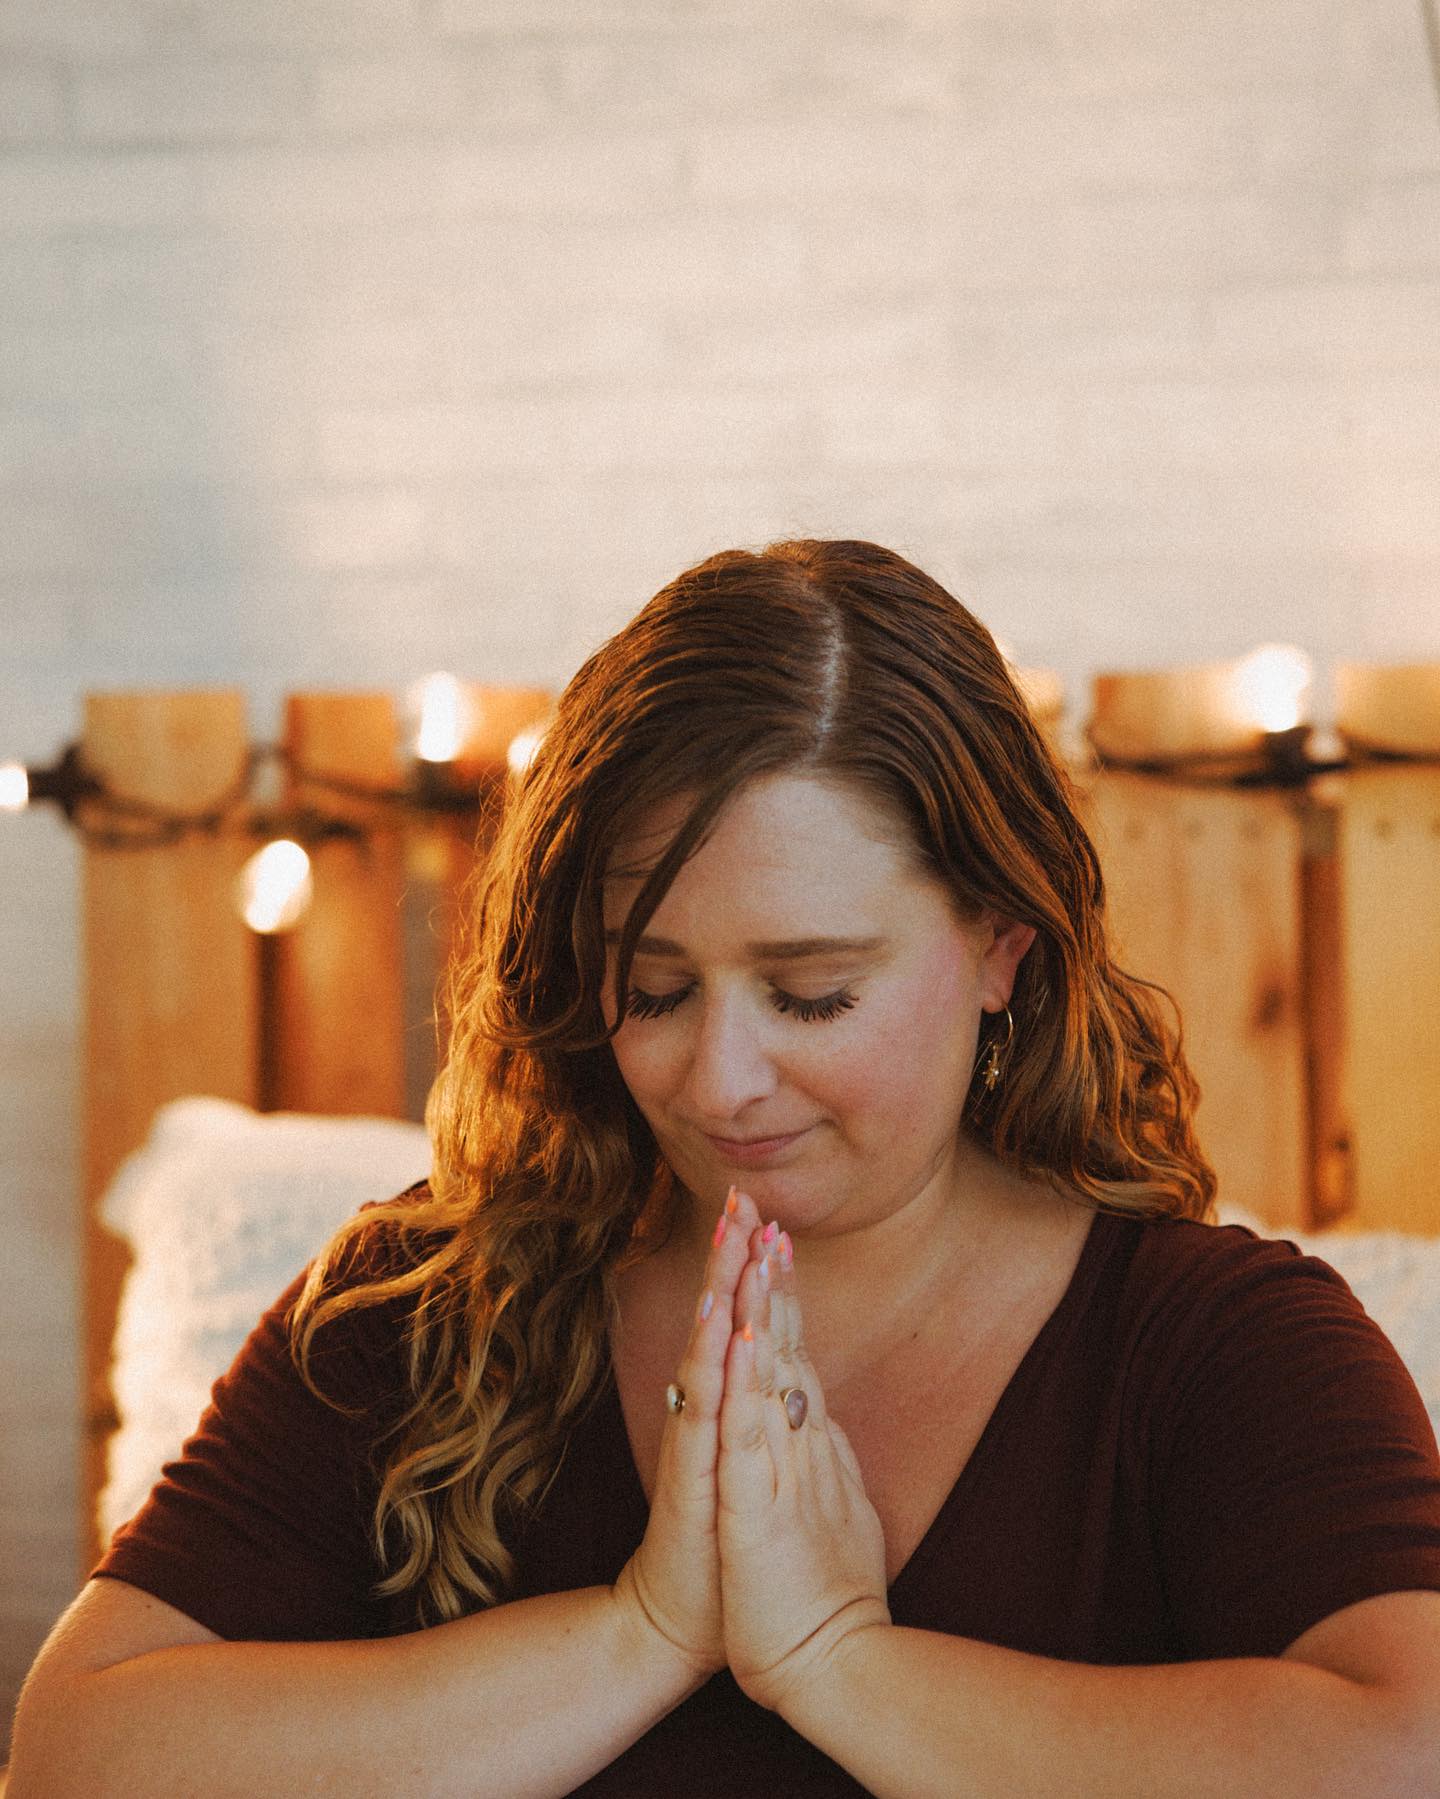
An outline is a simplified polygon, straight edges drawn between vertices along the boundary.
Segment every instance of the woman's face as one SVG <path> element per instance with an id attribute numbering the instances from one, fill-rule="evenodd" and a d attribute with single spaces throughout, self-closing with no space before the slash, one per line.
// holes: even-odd
<path id="1" fill-rule="evenodd" d="M 683 867 L 647 925 L 632 967 L 630 1005 L 612 1044 L 621 1075 L 675 1174 L 706 1209 L 718 1209 L 732 1180 L 795 1234 L 838 1232 L 887 1216 L 953 1172 L 962 1107 L 975 1062 L 980 1012 L 1003 1007 L 1033 931 L 987 914 L 971 925 L 958 922 L 942 885 L 917 870 L 904 850 L 901 824 L 851 786 L 783 775 L 752 783 L 730 803 L 708 841 Z M 686 813 L 680 801 L 660 809 L 620 846 L 613 865 L 622 872 L 606 882 L 605 906 L 612 961 L 605 1002 L 614 1018 L 613 945 L 643 876 Z"/>

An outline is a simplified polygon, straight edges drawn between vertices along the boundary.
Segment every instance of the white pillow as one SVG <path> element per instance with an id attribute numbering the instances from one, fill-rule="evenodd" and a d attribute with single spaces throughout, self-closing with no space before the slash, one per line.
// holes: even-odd
<path id="1" fill-rule="evenodd" d="M 1303 1252 L 1325 1261 L 1343 1277 L 1372 1319 L 1381 1327 L 1406 1365 L 1424 1401 L 1436 1434 L 1440 1439 L 1440 1237 L 1416 1236 L 1398 1232 L 1301 1232 L 1273 1226 L 1239 1209 L 1220 1205 L 1218 1223 L 1246 1225 L 1264 1238 L 1294 1242 Z"/>
<path id="2" fill-rule="evenodd" d="M 430 1148 L 423 1126 L 384 1119 L 258 1113 L 227 1100 L 197 1097 L 175 1101 L 157 1113 L 147 1143 L 122 1165 L 100 1205 L 106 1227 L 129 1242 L 135 1258 L 121 1295 L 111 1373 L 120 1426 L 108 1445 L 107 1483 L 97 1504 L 104 1539 L 136 1511 L 200 1417 L 215 1379 L 228 1367 L 254 1323 L 339 1225 L 365 1203 L 391 1197 L 430 1172 Z"/>

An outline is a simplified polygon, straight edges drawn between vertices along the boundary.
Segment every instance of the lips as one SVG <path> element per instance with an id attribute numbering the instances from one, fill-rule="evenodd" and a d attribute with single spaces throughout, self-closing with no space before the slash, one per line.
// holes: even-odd
<path id="1" fill-rule="evenodd" d="M 707 1140 L 722 1158 L 737 1163 L 752 1166 L 782 1152 L 805 1135 L 810 1126 L 791 1132 L 744 1139 L 730 1139 L 706 1133 Z"/>

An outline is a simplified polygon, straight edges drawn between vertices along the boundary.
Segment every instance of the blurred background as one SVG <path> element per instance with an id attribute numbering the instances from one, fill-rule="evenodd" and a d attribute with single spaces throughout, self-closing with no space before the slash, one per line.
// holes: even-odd
<path id="1" fill-rule="evenodd" d="M 715 549 L 794 533 L 875 537 L 939 575 L 1025 662 L 1055 669 L 1078 696 L 1092 671 L 1226 659 L 1263 640 L 1297 643 L 1324 673 L 1336 661 L 1440 660 L 1440 129 L 1433 18 L 1413 0 L 218 0 L 8 0 L 0 15 L 0 756 L 45 763 L 77 733 L 86 689 L 222 685 L 244 689 L 254 732 L 272 732 L 282 692 L 306 686 L 399 689 L 435 667 L 501 685 L 558 686 L 667 577 Z M 35 810 L 1 828 L 0 1225 L 6 1247 L 0 1403 L 0 1716 L 76 1579 L 78 848 L 60 816 Z"/>

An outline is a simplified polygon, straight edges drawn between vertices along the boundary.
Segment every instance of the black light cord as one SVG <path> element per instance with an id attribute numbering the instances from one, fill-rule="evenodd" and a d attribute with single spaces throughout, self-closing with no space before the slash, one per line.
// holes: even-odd
<path id="1" fill-rule="evenodd" d="M 79 745 L 70 744 L 51 768 L 26 769 L 29 800 L 56 803 L 86 844 L 105 849 L 138 850 L 168 847 L 190 836 L 242 835 L 253 838 L 288 836 L 306 845 L 336 839 L 362 840 L 373 834 L 374 826 L 332 814 L 309 802 L 287 807 L 255 808 L 251 798 L 259 770 L 271 764 L 281 767 L 294 783 L 314 792 L 365 803 L 398 814 L 478 814 L 487 800 L 484 782 L 451 783 L 424 763 L 414 786 L 379 786 L 306 769 L 283 745 L 251 745 L 233 782 L 210 805 L 189 811 L 115 793 L 85 764 Z"/>

